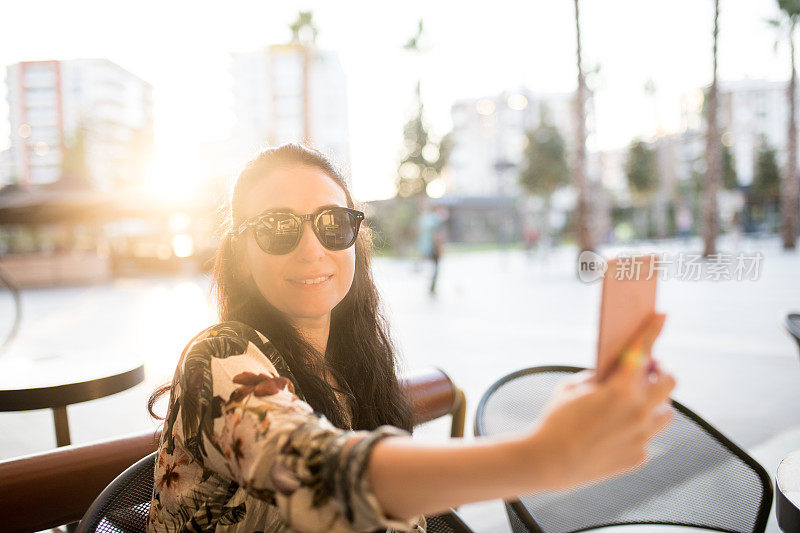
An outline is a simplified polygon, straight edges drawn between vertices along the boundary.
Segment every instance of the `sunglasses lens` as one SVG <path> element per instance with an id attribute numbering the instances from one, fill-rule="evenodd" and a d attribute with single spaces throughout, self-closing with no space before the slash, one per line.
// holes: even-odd
<path id="1" fill-rule="evenodd" d="M 358 233 L 359 221 L 354 215 L 342 209 L 330 209 L 321 213 L 317 218 L 314 230 L 323 246 L 330 250 L 342 250 L 351 246 L 354 242 Z"/>
<path id="2" fill-rule="evenodd" d="M 297 244 L 300 228 L 295 218 L 286 214 L 270 215 L 262 219 L 260 224 L 255 228 L 254 235 L 257 243 L 262 250 L 268 253 L 275 254 L 285 254 L 292 250 Z"/>

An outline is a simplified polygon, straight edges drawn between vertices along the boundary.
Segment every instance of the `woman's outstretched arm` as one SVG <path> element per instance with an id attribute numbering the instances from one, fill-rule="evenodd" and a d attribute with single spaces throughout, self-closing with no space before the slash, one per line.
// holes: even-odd
<path id="1" fill-rule="evenodd" d="M 379 442 L 372 451 L 367 471 L 368 481 L 381 507 L 388 515 L 402 518 L 439 512 L 469 502 L 510 497 L 525 493 L 566 488 L 615 474 L 642 464 L 646 459 L 646 443 L 670 422 L 671 414 L 667 401 L 676 381 L 669 375 L 658 371 L 648 375 L 645 367 L 622 366 L 607 381 L 597 384 L 590 373 L 582 373 L 564 382 L 534 429 L 517 437 L 478 439 L 471 443 L 450 442 L 444 445 L 432 445 L 413 442 L 410 438 L 392 437 Z"/>

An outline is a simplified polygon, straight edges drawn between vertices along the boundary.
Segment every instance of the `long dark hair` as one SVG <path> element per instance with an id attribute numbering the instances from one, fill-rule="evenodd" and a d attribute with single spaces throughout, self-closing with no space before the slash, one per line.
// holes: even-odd
<path id="1" fill-rule="evenodd" d="M 346 296 L 332 311 L 329 337 L 324 357 L 302 336 L 286 317 L 262 296 L 251 276 L 243 276 L 237 262 L 241 260 L 236 241 L 227 230 L 216 253 L 211 279 L 220 321 L 240 321 L 264 334 L 284 357 L 308 403 L 338 427 L 347 428 L 347 418 L 330 385 L 320 377 L 320 370 L 333 376 L 352 405 L 352 428 L 371 430 L 385 423 L 411 431 L 413 418 L 409 401 L 401 390 L 396 372 L 397 358 L 372 275 L 370 263 L 372 236 L 368 226 L 362 225 L 355 246 L 355 272 L 352 285 Z M 288 144 L 263 151 L 246 165 L 235 184 L 230 203 L 229 227 L 237 227 L 243 221 L 242 202 L 256 181 L 267 179 L 271 169 L 289 165 L 304 165 L 319 168 L 343 189 L 349 207 L 353 209 L 354 204 L 345 180 L 331 160 L 318 151 L 296 144 Z M 156 401 L 172 387 L 168 382 L 156 389 L 149 399 L 148 409 L 153 417 L 160 418 L 153 410 Z"/>

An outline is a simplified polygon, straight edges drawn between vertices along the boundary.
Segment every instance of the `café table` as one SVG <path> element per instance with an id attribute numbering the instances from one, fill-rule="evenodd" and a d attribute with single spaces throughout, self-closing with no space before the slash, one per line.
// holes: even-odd
<path id="1" fill-rule="evenodd" d="M 790 454 L 782 460 L 777 470 L 776 481 L 776 514 L 779 527 L 786 533 L 800 531 L 800 449 Z"/>
<path id="2" fill-rule="evenodd" d="M 144 363 L 134 357 L 99 351 L 62 351 L 58 353 L 51 351 L 35 354 L 10 354 L 0 357 L 0 412 L 52 409 L 57 447 L 71 445 L 67 406 L 105 397 L 132 388 L 145 380 Z"/>

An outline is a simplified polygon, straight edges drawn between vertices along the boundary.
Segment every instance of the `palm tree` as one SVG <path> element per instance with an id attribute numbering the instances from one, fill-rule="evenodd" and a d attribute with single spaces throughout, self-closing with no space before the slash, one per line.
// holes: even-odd
<path id="1" fill-rule="evenodd" d="M 318 32 L 318 30 L 313 20 L 313 11 L 299 11 L 297 19 L 289 26 L 292 33 L 291 43 L 296 44 L 302 44 L 306 45 L 315 43 Z"/>
<path id="2" fill-rule="evenodd" d="M 573 181 L 578 193 L 576 216 L 576 235 L 580 252 L 594 249 L 593 237 L 589 228 L 590 208 L 588 201 L 588 190 L 586 176 L 586 113 L 585 109 L 588 90 L 585 73 L 582 64 L 582 54 L 579 9 L 579 0 L 574 0 L 577 47 L 577 62 L 578 84 L 576 95 L 575 116 L 575 134 L 576 148 L 573 172 Z"/>
<path id="3" fill-rule="evenodd" d="M 706 150 L 705 154 L 706 164 L 706 170 L 703 191 L 703 202 L 702 207 L 704 224 L 703 229 L 704 250 L 702 254 L 706 257 L 716 253 L 716 238 L 719 232 L 717 197 L 721 179 L 721 159 L 720 139 L 717 115 L 718 89 L 717 85 L 719 14 L 719 0 L 714 0 L 713 55 L 713 70 L 712 81 L 706 104 L 707 117 Z"/>
<path id="4" fill-rule="evenodd" d="M 798 147 L 796 113 L 796 89 L 795 45 L 794 38 L 795 30 L 800 19 L 800 0 L 777 0 L 778 5 L 783 15 L 783 20 L 774 20 L 768 21 L 787 36 L 790 50 L 791 70 L 791 75 L 787 93 L 789 111 L 786 164 L 782 181 L 780 194 L 781 200 L 782 240 L 784 249 L 795 249 L 798 233 L 799 214 L 798 199 L 800 192 L 800 185 L 797 172 L 798 162 Z"/>
<path id="5" fill-rule="evenodd" d="M 311 127 L 311 106 L 310 97 L 311 91 L 310 82 L 311 76 L 310 72 L 311 66 L 311 56 L 315 47 L 318 30 L 313 20 L 313 11 L 300 11 L 296 20 L 289 26 L 292 33 L 290 44 L 294 45 L 300 48 L 303 60 L 303 115 L 304 119 L 303 138 L 304 144 L 312 145 L 313 141 Z"/>

